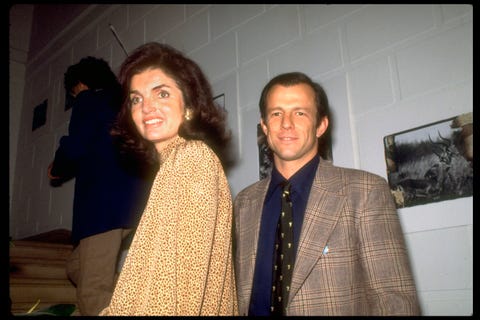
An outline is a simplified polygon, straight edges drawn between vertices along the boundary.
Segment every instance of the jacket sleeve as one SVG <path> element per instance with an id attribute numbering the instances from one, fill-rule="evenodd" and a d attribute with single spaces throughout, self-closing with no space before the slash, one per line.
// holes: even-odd
<path id="1" fill-rule="evenodd" d="M 419 315 L 420 310 L 404 237 L 392 197 L 388 186 L 384 180 L 375 176 L 369 176 L 367 195 L 360 223 L 361 260 L 364 267 L 368 289 L 368 297 L 371 313 L 378 315 Z"/>

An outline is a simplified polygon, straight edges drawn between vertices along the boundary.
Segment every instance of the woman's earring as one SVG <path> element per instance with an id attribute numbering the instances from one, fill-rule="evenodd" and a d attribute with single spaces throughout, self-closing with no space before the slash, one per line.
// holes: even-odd
<path id="1" fill-rule="evenodd" d="M 185 112 L 185 118 L 188 122 L 189 119 L 190 121 L 192 117 L 192 113 L 191 109 L 187 108 Z"/>

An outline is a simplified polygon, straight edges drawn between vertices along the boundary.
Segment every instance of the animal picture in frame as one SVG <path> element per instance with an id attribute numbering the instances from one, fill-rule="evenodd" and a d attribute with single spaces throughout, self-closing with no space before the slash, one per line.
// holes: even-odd
<path id="1" fill-rule="evenodd" d="M 461 115 L 419 127 L 404 131 L 384 137 L 385 157 L 387 169 L 388 180 L 397 208 L 407 207 L 463 197 L 473 196 L 473 113 L 466 113 Z"/>

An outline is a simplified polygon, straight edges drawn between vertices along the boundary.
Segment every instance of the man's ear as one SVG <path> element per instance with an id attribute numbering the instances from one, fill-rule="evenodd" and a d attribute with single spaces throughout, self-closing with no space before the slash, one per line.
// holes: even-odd
<path id="1" fill-rule="evenodd" d="M 263 118 L 260 119 L 260 123 L 263 133 L 264 131 L 265 136 L 269 135 L 268 134 L 268 129 L 266 125 L 263 120 Z"/>
<path id="2" fill-rule="evenodd" d="M 328 117 L 326 116 L 324 116 L 320 121 L 319 125 L 317 126 L 316 133 L 316 137 L 319 138 L 325 133 L 328 128 L 329 122 Z"/>

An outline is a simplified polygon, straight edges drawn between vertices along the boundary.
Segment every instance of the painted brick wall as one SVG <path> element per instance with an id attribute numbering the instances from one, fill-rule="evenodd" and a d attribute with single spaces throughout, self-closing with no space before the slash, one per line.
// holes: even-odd
<path id="1" fill-rule="evenodd" d="M 97 5 L 76 20 L 42 52 L 28 61 L 25 83 L 24 104 L 20 123 L 10 225 L 11 237 L 20 238 L 58 228 L 70 228 L 73 181 L 58 189 L 50 187 L 46 178 L 46 169 L 52 159 L 60 137 L 67 132 L 70 111 L 64 112 L 63 73 L 68 65 L 75 63 L 85 54 L 106 58 L 116 71 L 126 56 L 108 28 L 112 23 L 129 51 L 147 41 L 167 42 L 182 50 L 199 63 L 210 79 L 216 94 L 225 94 L 225 106 L 229 113 L 229 123 L 234 133 L 239 163 L 228 176 L 234 197 L 241 189 L 258 180 L 258 156 L 256 144 L 256 126 L 259 121 L 258 99 L 265 82 L 278 73 L 296 70 L 305 72 L 323 84 L 329 97 L 335 122 L 333 153 L 334 162 L 338 165 L 364 169 L 386 177 L 383 141 L 384 136 L 473 111 L 473 7 L 468 5 Z M 400 209 L 398 211 L 405 232 L 424 315 L 470 315 L 473 311 L 473 197 Z M 44 99 L 48 99 L 47 124 L 31 132 L 33 108 Z"/>

